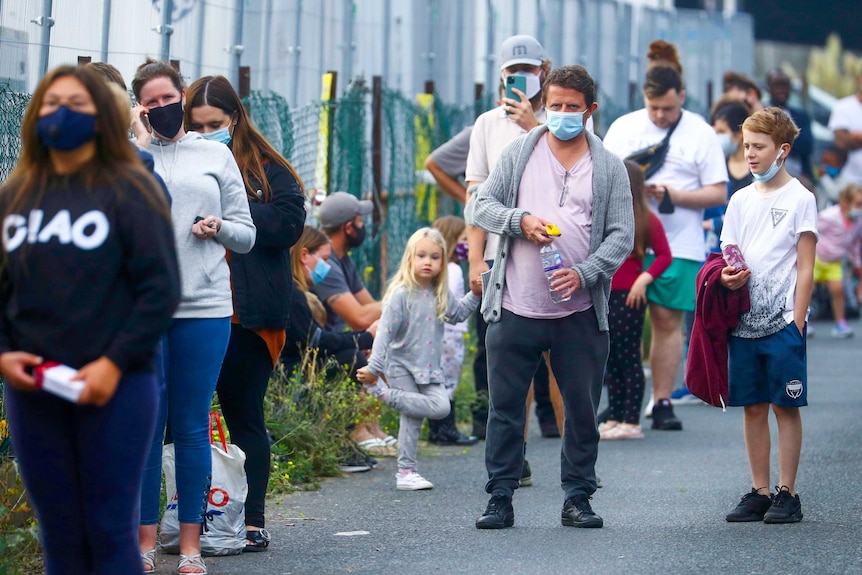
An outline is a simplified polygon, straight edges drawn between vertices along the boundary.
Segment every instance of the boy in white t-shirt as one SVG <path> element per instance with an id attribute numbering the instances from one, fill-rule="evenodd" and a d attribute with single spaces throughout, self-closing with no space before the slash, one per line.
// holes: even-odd
<path id="1" fill-rule="evenodd" d="M 732 291 L 748 285 L 751 308 L 740 315 L 739 325 L 732 331 L 729 340 L 729 405 L 744 406 L 744 430 L 753 487 L 726 518 L 729 522 L 762 521 L 766 523 L 788 523 L 801 521 L 803 516 L 795 485 L 802 440 L 802 427 L 799 407 L 807 405 L 806 322 L 812 287 L 817 231 L 817 214 L 815 198 L 801 183 L 786 172 L 785 161 L 799 132 L 792 120 L 778 108 L 773 107 L 755 113 L 743 122 L 743 146 L 755 182 L 733 194 L 728 205 L 721 240 L 722 251 L 733 245 L 738 246 L 747 268 L 728 266 L 721 271 L 721 284 Z M 778 424 L 779 464 L 779 481 L 774 495 L 770 495 L 770 443 L 769 414 L 771 406 Z"/>

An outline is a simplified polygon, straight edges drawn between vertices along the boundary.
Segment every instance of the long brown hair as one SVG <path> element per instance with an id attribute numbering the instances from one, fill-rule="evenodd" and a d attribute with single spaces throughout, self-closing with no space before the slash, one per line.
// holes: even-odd
<path id="1" fill-rule="evenodd" d="M 17 166 L 2 187 L 3 191 L 11 190 L 12 196 L 4 215 L 15 212 L 28 203 L 37 204 L 58 176 L 54 170 L 49 151 L 38 136 L 36 128 L 45 94 L 56 80 L 69 76 L 78 80 L 90 95 L 97 111 L 97 127 L 94 139 L 96 146 L 94 157 L 77 172 L 87 190 L 99 186 L 112 186 L 119 195 L 123 194 L 121 183 L 131 183 L 156 210 L 168 219 L 169 215 L 166 198 L 153 177 L 145 169 L 128 138 L 128 123 L 124 118 L 113 91 L 97 71 L 87 66 L 60 66 L 48 72 L 39 83 L 24 114 L 21 131 L 22 145 Z"/>
<path id="2" fill-rule="evenodd" d="M 304 247 L 310 254 L 330 242 L 329 238 L 322 232 L 318 229 L 309 225 L 305 225 L 302 234 L 295 244 L 290 248 L 291 268 L 294 282 L 303 292 L 308 292 L 310 288 L 304 274 L 302 261 L 300 261 L 301 251 Z"/>
<path id="3" fill-rule="evenodd" d="M 252 181 L 258 182 L 263 195 L 263 202 L 269 202 L 271 195 L 271 189 L 264 172 L 265 161 L 273 161 L 289 171 L 299 184 L 300 190 L 304 192 L 302 180 L 292 165 L 272 146 L 252 123 L 238 95 L 226 78 L 222 76 L 207 76 L 194 81 L 187 90 L 184 117 L 187 130 L 191 123 L 191 110 L 196 107 L 207 105 L 220 109 L 228 115 L 237 119 L 232 133 L 230 146 L 244 181 L 249 199 L 257 199 L 257 187 Z"/>
<path id="4" fill-rule="evenodd" d="M 634 219 L 635 225 L 634 246 L 632 254 L 636 259 L 642 260 L 646 254 L 646 250 L 652 246 L 649 224 L 650 212 L 645 193 L 645 181 L 643 172 L 639 164 L 630 160 L 625 160 L 624 162 L 628 173 L 632 195 Z"/>
<path id="5" fill-rule="evenodd" d="M 432 227 L 440 231 L 446 243 L 446 261 L 450 262 L 454 261 L 454 254 L 458 239 L 464 232 L 466 228 L 466 223 L 464 219 L 454 215 L 447 215 L 437 219 L 432 223 Z"/>

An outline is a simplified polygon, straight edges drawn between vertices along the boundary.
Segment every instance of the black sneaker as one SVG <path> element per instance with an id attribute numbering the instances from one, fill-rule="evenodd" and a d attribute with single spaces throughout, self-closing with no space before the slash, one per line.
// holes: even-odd
<path id="1" fill-rule="evenodd" d="M 357 450 L 350 447 L 347 447 L 342 454 L 342 458 L 339 462 L 339 469 L 344 473 L 352 473 L 365 472 L 371 470 L 372 466 L 369 463 L 365 454 Z"/>
<path id="2" fill-rule="evenodd" d="M 672 404 L 669 399 L 663 399 L 655 402 L 652 411 L 652 429 L 657 430 L 682 430 L 682 422 L 675 416 Z"/>
<path id="3" fill-rule="evenodd" d="M 803 517 L 799 495 L 791 495 L 788 486 L 776 487 L 776 493 L 772 498 L 772 504 L 766 512 L 763 518 L 764 523 L 771 524 L 775 524 L 792 523 L 801 521 Z"/>
<path id="4" fill-rule="evenodd" d="M 511 497 L 503 496 L 492 496 L 488 503 L 485 511 L 475 523 L 477 529 L 500 529 L 512 527 L 514 523 L 514 514 Z"/>
<path id="5" fill-rule="evenodd" d="M 755 522 L 763 520 L 765 514 L 772 504 L 772 500 L 770 496 L 758 494 L 756 489 L 752 488 L 752 490 L 744 495 L 739 503 L 733 511 L 726 515 L 726 521 L 731 522 Z"/>
<path id="6" fill-rule="evenodd" d="M 524 459 L 521 476 L 519 480 L 519 487 L 523 487 L 532 486 L 532 475 L 530 466 L 528 460 Z"/>
<path id="7" fill-rule="evenodd" d="M 593 511 L 589 502 L 592 497 L 585 495 L 578 495 L 566 500 L 563 507 L 561 515 L 562 526 L 567 526 L 585 528 L 599 528 L 603 527 L 603 519 Z"/>

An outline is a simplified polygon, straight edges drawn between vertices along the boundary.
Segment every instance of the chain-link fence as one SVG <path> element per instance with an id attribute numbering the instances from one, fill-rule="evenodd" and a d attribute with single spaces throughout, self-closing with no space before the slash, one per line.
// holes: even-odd
<path id="1" fill-rule="evenodd" d="M 344 191 L 376 202 L 375 219 L 370 237 L 353 255 L 372 293 L 381 296 L 386 279 L 397 267 L 408 238 L 418 228 L 429 224 L 440 215 L 463 213 L 461 207 L 455 200 L 438 190 L 423 173 L 423 162 L 430 152 L 473 121 L 474 117 L 492 103 L 484 100 L 469 106 L 452 106 L 431 95 L 423 95 L 412 101 L 395 90 L 384 89 L 379 92 L 380 101 L 375 104 L 373 91 L 361 83 L 354 83 L 344 96 L 330 102 L 319 102 L 291 110 L 280 94 L 253 92 L 244 102 L 255 124 L 272 144 L 289 159 L 303 179 L 309 198 L 309 205 L 315 206 L 323 192 Z M 16 164 L 21 143 L 20 136 L 21 120 L 31 97 L 0 85 L 0 183 L 6 179 Z M 313 209 L 310 221 L 315 222 Z"/>
<path id="2" fill-rule="evenodd" d="M 30 100 L 30 95 L 13 91 L 7 85 L 0 85 L 0 183 L 6 180 L 16 165 L 21 145 L 20 131 L 24 112 Z"/>

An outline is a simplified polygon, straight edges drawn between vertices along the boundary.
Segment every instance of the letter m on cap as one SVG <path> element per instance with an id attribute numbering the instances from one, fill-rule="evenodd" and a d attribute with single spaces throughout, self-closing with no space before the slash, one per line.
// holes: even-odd
<path id="1" fill-rule="evenodd" d="M 517 45 L 513 47 L 512 52 L 512 56 L 525 56 L 528 54 L 528 50 L 525 45 L 521 44 L 522 45 Z"/>

